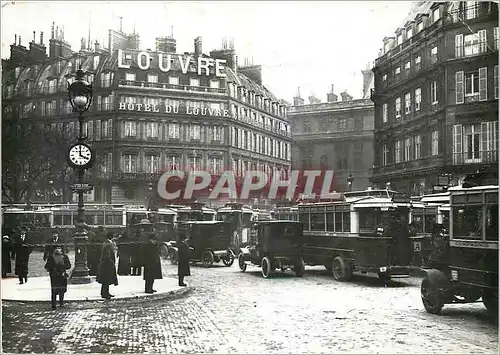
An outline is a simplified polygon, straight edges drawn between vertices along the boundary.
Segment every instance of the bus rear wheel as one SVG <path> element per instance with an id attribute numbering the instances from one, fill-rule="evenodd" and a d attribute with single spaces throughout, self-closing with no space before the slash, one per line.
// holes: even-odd
<path id="1" fill-rule="evenodd" d="M 348 281 L 351 279 L 352 275 L 352 269 L 348 263 L 341 257 L 335 257 L 332 263 L 332 272 L 335 280 L 340 281 Z"/>
<path id="2" fill-rule="evenodd" d="M 440 294 L 439 287 L 433 282 L 432 282 L 430 278 L 426 277 L 422 282 L 421 287 L 421 296 L 424 307 L 428 313 L 435 314 L 439 314 L 444 305 L 442 298 Z"/>

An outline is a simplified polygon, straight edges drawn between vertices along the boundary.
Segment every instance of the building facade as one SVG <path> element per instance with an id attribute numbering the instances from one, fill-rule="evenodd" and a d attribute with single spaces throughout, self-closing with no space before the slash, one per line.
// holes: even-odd
<path id="1" fill-rule="evenodd" d="M 498 5 L 491 2 L 432 2 L 425 1 L 417 4 L 393 37 L 384 38 L 384 47 L 373 69 L 376 85 L 371 97 L 375 105 L 375 152 L 372 182 L 380 187 L 390 183 L 392 189 L 417 195 L 430 192 L 448 183 L 457 184 L 467 174 L 482 168 L 498 170 Z"/>
<path id="2" fill-rule="evenodd" d="M 80 67 L 86 72 L 87 80 L 93 83 L 94 97 L 90 110 L 84 114 L 85 120 L 84 129 L 98 158 L 85 179 L 95 187 L 86 199 L 97 202 L 143 204 L 156 187 L 159 176 L 168 170 L 206 171 L 216 176 L 226 170 L 233 170 L 237 176 L 248 170 L 260 170 L 270 173 L 290 170 L 291 148 L 291 134 L 287 116 L 287 107 L 263 86 L 260 66 L 239 67 L 233 44 L 223 41 L 222 49 L 210 51 L 210 56 L 203 54 L 201 37 L 195 39 L 193 53 L 176 54 L 176 42 L 172 36 L 158 37 L 156 51 L 140 51 L 138 34 L 128 35 L 120 31 L 109 30 L 110 48 L 101 49 L 97 42 L 90 47 L 83 38 L 80 52 L 61 52 L 60 48 L 69 48 L 62 35 L 53 31 L 51 41 L 56 49 L 36 63 L 29 60 L 29 50 L 19 52 L 20 43 L 11 46 L 12 56 L 5 64 L 8 69 L 4 74 L 2 99 L 4 111 L 11 107 L 25 107 L 25 118 L 48 129 L 68 129 L 77 133 L 76 117 L 67 99 L 66 81 Z M 42 39 L 38 46 L 44 48 Z"/>
<path id="3" fill-rule="evenodd" d="M 364 189 L 369 186 L 369 175 L 373 162 L 373 125 L 374 119 L 373 102 L 369 99 L 354 99 L 346 93 L 341 93 L 342 101 L 338 101 L 338 96 L 332 92 L 334 87 L 327 96 L 327 102 L 320 102 L 311 96 L 310 100 L 311 104 L 304 104 L 304 100 L 298 95 L 294 100 L 294 104 L 289 111 L 289 117 L 292 129 L 293 144 L 292 149 L 292 169 L 325 169 L 334 171 L 334 184 L 331 188 L 339 192 Z M 353 178 L 352 185 L 347 184 L 349 175 Z M 369 85 L 369 78 L 364 80 Z"/>

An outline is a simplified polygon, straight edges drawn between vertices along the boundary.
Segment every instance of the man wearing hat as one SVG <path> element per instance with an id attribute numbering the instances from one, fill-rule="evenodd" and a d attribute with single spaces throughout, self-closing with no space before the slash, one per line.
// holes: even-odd
<path id="1" fill-rule="evenodd" d="M 12 272 L 11 265 L 11 260 L 12 244 L 10 239 L 9 236 L 5 235 L 2 239 L 2 278 L 6 278 L 7 274 Z"/>
<path id="2" fill-rule="evenodd" d="M 61 248 L 66 254 L 68 251 L 64 243 L 61 239 L 57 230 L 54 230 L 53 233 L 52 238 L 46 243 L 44 252 L 43 259 L 45 262 L 48 258 L 48 257 L 52 255 L 56 248 Z"/>
<path id="3" fill-rule="evenodd" d="M 162 279 L 162 275 L 160 255 L 160 251 L 157 239 L 156 233 L 152 232 L 147 232 L 147 240 L 143 246 L 144 260 L 144 271 L 145 289 L 145 293 L 153 293 L 157 291 L 153 289 L 153 284 L 155 279 Z"/>
<path id="4" fill-rule="evenodd" d="M 118 285 L 118 281 L 117 277 L 115 261 L 115 255 L 112 242 L 113 237 L 113 233 L 108 232 L 106 241 L 103 243 L 102 248 L 101 257 L 98 269 L 97 282 L 101 284 L 101 297 L 109 300 L 109 299 L 115 295 L 111 295 L 109 291 L 109 287 L 111 284 Z"/>
<path id="5" fill-rule="evenodd" d="M 27 282 L 28 269 L 29 257 L 31 253 L 33 248 L 29 238 L 26 233 L 26 229 L 22 228 L 19 236 L 15 239 L 12 255 L 12 259 L 15 259 L 15 274 L 18 275 L 20 284 Z"/>
<path id="6" fill-rule="evenodd" d="M 135 239 L 133 245 L 133 249 L 131 254 L 132 274 L 134 276 L 141 276 L 142 268 L 144 264 L 143 245 L 146 241 L 146 232 L 152 228 L 151 222 L 146 219 L 142 219 L 137 225 L 137 231 Z"/>

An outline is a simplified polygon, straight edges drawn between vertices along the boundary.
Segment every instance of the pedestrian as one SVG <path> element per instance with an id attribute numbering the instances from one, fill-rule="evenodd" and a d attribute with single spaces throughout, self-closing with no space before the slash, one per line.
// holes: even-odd
<path id="1" fill-rule="evenodd" d="M 4 235 L 2 239 L 2 278 L 6 278 L 7 274 L 12 272 L 11 263 L 12 242 L 11 241 L 8 235 Z"/>
<path id="2" fill-rule="evenodd" d="M 118 275 L 126 276 L 131 274 L 131 247 L 129 235 L 128 231 L 125 231 L 119 239 L 117 244 L 118 248 Z"/>
<path id="3" fill-rule="evenodd" d="M 47 262 L 44 268 L 49 272 L 51 284 L 51 295 L 52 309 L 56 309 L 56 299 L 59 295 L 59 303 L 60 307 L 63 307 L 64 301 L 64 294 L 67 290 L 68 278 L 67 270 L 71 268 L 71 264 L 69 258 L 65 252 L 63 248 L 56 247 L 52 254 L 47 256 Z"/>
<path id="4" fill-rule="evenodd" d="M 157 235 L 154 233 L 147 233 L 147 240 L 145 243 L 143 248 L 144 252 L 144 271 L 145 289 L 145 293 L 153 293 L 157 291 L 153 289 L 154 279 L 162 279 L 162 275 L 160 255 L 160 251 L 158 243 Z"/>
<path id="5" fill-rule="evenodd" d="M 26 229 L 22 228 L 20 234 L 16 239 L 14 243 L 14 247 L 11 256 L 12 259 L 15 259 L 15 274 L 18 275 L 20 284 L 27 282 L 28 270 L 29 257 L 33 249 L 30 238 L 26 235 Z"/>
<path id="6" fill-rule="evenodd" d="M 98 268 L 102 249 L 102 245 L 106 239 L 106 231 L 103 226 L 99 226 L 97 233 L 93 232 L 87 225 L 88 241 L 88 256 L 87 256 L 89 271 L 89 275 L 93 276 L 97 276 L 98 272 Z"/>
<path id="7" fill-rule="evenodd" d="M 178 244 L 178 276 L 179 286 L 188 286 L 184 282 L 184 276 L 190 276 L 190 247 L 188 242 L 189 240 L 189 235 L 180 235 L 180 241 Z"/>
<path id="8" fill-rule="evenodd" d="M 66 254 L 68 251 L 64 242 L 60 237 L 58 231 L 54 229 L 52 237 L 48 242 L 46 242 L 43 258 L 44 262 L 45 261 L 49 258 L 48 257 L 52 255 L 55 249 L 59 248 L 63 249 Z"/>
<path id="9" fill-rule="evenodd" d="M 131 254 L 132 274 L 134 276 L 141 276 L 142 267 L 144 264 L 143 245 L 146 240 L 146 233 L 148 228 L 151 228 L 151 222 L 146 219 L 142 219 L 137 225 L 137 230 L 133 244 L 133 249 Z"/>
<path id="10" fill-rule="evenodd" d="M 111 295 L 109 291 L 109 287 L 111 284 L 118 285 L 118 282 L 115 263 L 116 261 L 112 243 L 113 234 L 110 232 L 108 232 L 106 241 L 103 243 L 100 261 L 98 269 L 97 282 L 101 284 L 101 297 L 109 300 L 109 299 L 115 295 Z"/>

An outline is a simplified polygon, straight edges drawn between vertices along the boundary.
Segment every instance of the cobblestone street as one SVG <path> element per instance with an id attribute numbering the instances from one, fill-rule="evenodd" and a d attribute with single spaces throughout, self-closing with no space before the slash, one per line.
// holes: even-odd
<path id="1" fill-rule="evenodd" d="M 299 353 L 303 352 L 318 353 L 351 352 L 368 353 L 496 353 L 498 346 L 498 327 L 489 320 L 482 303 L 445 306 L 441 316 L 434 316 L 426 313 L 421 303 L 418 278 L 405 279 L 400 282 L 393 282 L 386 288 L 374 277 L 358 275 L 349 283 L 335 282 L 323 267 L 307 268 L 303 278 L 297 278 L 290 272 L 263 279 L 258 268 L 249 267 L 246 273 L 241 273 L 235 263 L 230 269 L 221 265 L 208 269 L 198 266 L 192 266 L 192 275 L 186 282 L 196 288 L 184 298 L 137 303 L 133 301 L 70 304 L 65 308 L 52 311 L 49 304 L 3 303 L 3 352 L 71 352 L 204 353 Z M 176 277 L 176 267 L 163 262 L 164 277 Z"/>

